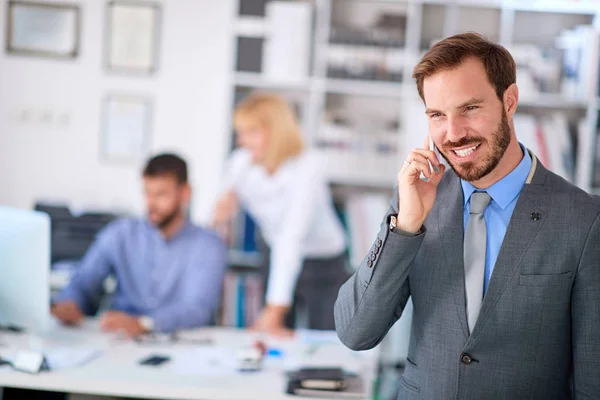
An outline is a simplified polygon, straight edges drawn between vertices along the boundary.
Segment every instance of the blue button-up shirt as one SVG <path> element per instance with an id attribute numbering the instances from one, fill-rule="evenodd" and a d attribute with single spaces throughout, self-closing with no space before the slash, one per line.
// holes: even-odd
<path id="1" fill-rule="evenodd" d="M 205 325 L 210 323 L 219 304 L 223 280 L 227 265 L 227 248 L 216 234 L 194 225 L 188 221 L 179 232 L 166 241 L 159 230 L 146 220 L 123 219 L 112 223 L 103 230 L 87 252 L 72 280 L 54 301 L 74 300 L 82 310 L 89 312 L 101 295 L 104 281 L 109 275 L 115 275 L 117 286 L 111 305 L 112 309 L 138 316 L 150 316 L 154 321 L 155 330 L 168 331 Z"/>
<path id="2" fill-rule="evenodd" d="M 532 162 L 531 157 L 525 147 L 521 145 L 524 155 L 517 167 L 506 176 L 485 190 L 492 197 L 490 203 L 484 212 L 487 233 L 484 290 L 485 294 L 509 223 L 520 193 L 525 183 L 531 168 Z M 464 197 L 464 229 L 466 229 L 467 221 L 469 217 L 470 205 L 470 197 L 473 192 L 480 190 L 467 181 L 461 180 Z"/>

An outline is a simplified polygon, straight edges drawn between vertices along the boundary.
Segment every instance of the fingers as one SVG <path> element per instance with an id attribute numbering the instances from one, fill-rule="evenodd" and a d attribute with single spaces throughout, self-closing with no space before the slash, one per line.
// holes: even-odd
<path id="1" fill-rule="evenodd" d="M 293 337 L 294 335 L 294 331 L 290 329 L 284 328 L 279 328 L 271 331 L 270 334 L 276 337 L 285 339 L 289 339 Z"/>
<path id="2" fill-rule="evenodd" d="M 69 304 L 58 304 L 53 306 L 51 310 L 52 315 L 58 319 L 64 324 L 73 325 L 77 324 L 81 321 L 82 317 L 77 308 L 70 307 Z"/>
<path id="3" fill-rule="evenodd" d="M 429 178 L 428 183 L 430 183 L 437 187 L 437 186 L 441 181 L 445 171 L 445 165 L 441 164 L 437 167 L 439 168 L 439 172 L 437 173 L 433 173 L 431 177 Z"/>
<path id="4" fill-rule="evenodd" d="M 426 158 L 419 154 L 410 153 L 413 154 L 413 158 L 405 162 L 402 170 L 400 174 L 407 173 L 412 176 L 418 176 L 422 173 L 427 179 L 430 179 L 432 175 L 430 167 L 428 162 Z"/>
<path id="5" fill-rule="evenodd" d="M 235 193 L 233 190 L 231 190 L 226 194 L 226 198 L 228 199 L 228 201 L 235 203 L 237 200 Z"/>
<path id="6" fill-rule="evenodd" d="M 442 166 L 435 152 L 425 149 L 420 149 L 416 148 L 408 155 L 401 170 L 401 173 L 406 172 L 411 175 L 422 174 L 429 180 L 434 175 L 438 175 L 442 172 L 440 166 Z M 433 166 L 433 174 L 431 171 Z"/>
<path id="7" fill-rule="evenodd" d="M 105 312 L 107 313 L 103 314 L 100 320 L 100 325 L 102 329 L 107 330 L 112 330 L 116 328 L 117 328 L 117 320 L 111 312 Z"/>
<path id="8" fill-rule="evenodd" d="M 407 158 L 408 159 L 410 160 L 410 157 L 414 157 L 418 154 L 422 156 L 432 163 L 435 166 L 439 166 L 440 162 L 435 152 L 427 149 L 419 149 L 417 148 L 412 151 Z"/>

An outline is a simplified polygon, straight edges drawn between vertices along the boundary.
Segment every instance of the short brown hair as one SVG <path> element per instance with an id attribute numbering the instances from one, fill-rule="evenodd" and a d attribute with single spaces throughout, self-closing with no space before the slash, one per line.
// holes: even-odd
<path id="1" fill-rule="evenodd" d="M 168 175 L 173 176 L 179 184 L 184 184 L 188 182 L 187 164 L 181 157 L 175 154 L 168 153 L 164 153 L 152 157 L 147 163 L 143 171 L 143 177 L 154 177 Z"/>
<path id="2" fill-rule="evenodd" d="M 296 115 L 290 104 L 278 94 L 256 92 L 251 94 L 237 105 L 234 114 L 234 127 L 238 129 L 242 128 L 259 127 L 266 130 L 269 137 L 269 143 L 265 163 L 267 168 L 275 170 L 287 159 L 298 155 L 303 151 L 304 143 Z"/>
<path id="3" fill-rule="evenodd" d="M 424 79 L 442 70 L 455 68 L 468 58 L 473 57 L 481 61 L 485 69 L 489 81 L 495 89 L 498 98 L 502 101 L 504 92 L 511 84 L 516 83 L 516 65 L 513 58 L 506 48 L 489 40 L 477 33 L 470 32 L 455 35 L 447 38 L 433 45 L 414 68 L 413 76 L 416 80 L 417 87 L 420 97 L 424 102 L 423 85 Z"/>

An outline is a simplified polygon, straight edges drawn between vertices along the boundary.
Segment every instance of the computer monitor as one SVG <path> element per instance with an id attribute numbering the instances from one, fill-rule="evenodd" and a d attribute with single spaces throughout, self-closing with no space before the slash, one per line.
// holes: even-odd
<path id="1" fill-rule="evenodd" d="M 50 303 L 50 220 L 47 214 L 37 211 L 22 210 L 4 206 L 0 206 L 0 325 L 17 327 L 32 332 L 45 332 L 50 328 L 51 318 L 49 309 Z"/>

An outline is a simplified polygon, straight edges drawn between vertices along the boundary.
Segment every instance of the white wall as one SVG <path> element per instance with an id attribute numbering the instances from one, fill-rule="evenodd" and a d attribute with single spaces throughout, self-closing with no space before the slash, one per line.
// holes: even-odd
<path id="1" fill-rule="evenodd" d="M 105 0 L 79 0 L 82 10 L 81 54 L 74 62 L 10 55 L 0 51 L 0 204 L 29 209 L 37 199 L 66 200 L 76 207 L 123 209 L 139 213 L 143 211 L 142 193 L 139 176 L 142 165 L 113 165 L 100 160 L 99 147 L 102 99 L 110 92 L 127 92 L 149 95 L 154 101 L 154 116 L 150 152 L 175 150 L 187 159 L 195 194 L 192 207 L 194 220 L 204 222 L 218 187 L 222 162 L 228 149 L 227 121 L 231 99 L 229 84 L 232 52 L 231 27 L 236 2 L 232 0 L 162 0 L 162 23 L 159 71 L 152 77 L 128 77 L 111 75 L 104 70 Z M 54 117 L 69 116 L 68 126 L 39 123 L 37 116 L 46 112 Z M 0 21 L 1 43 L 5 43 L 6 0 L 0 0 Z M 25 122 L 20 119 L 24 110 L 31 110 L 33 121 Z"/>

